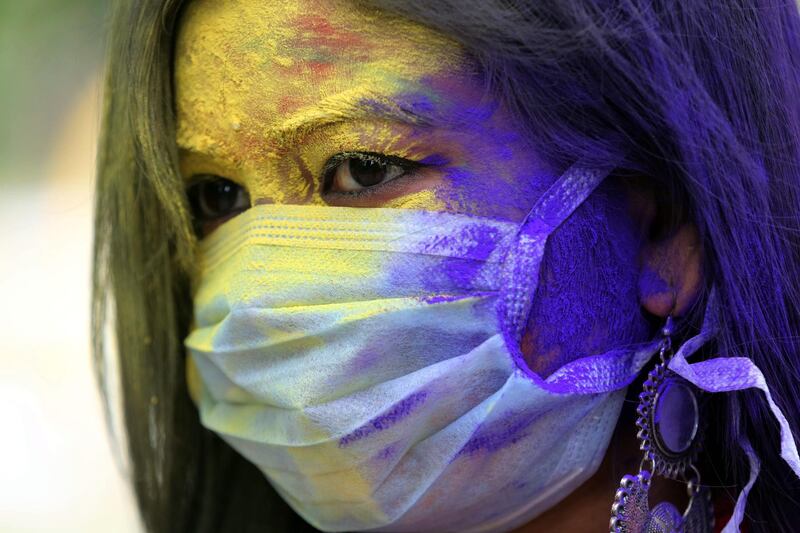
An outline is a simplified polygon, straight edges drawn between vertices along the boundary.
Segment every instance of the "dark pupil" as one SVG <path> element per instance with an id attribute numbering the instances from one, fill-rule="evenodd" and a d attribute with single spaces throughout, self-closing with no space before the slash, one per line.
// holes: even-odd
<path id="1" fill-rule="evenodd" d="M 349 167 L 350 173 L 354 180 L 361 185 L 366 187 L 378 184 L 385 178 L 386 167 L 382 163 L 356 158 L 349 158 Z"/>
<path id="2" fill-rule="evenodd" d="M 236 204 L 239 186 L 229 181 L 217 180 L 219 181 L 209 182 L 202 185 L 202 202 L 206 216 L 215 216 L 228 213 Z"/>

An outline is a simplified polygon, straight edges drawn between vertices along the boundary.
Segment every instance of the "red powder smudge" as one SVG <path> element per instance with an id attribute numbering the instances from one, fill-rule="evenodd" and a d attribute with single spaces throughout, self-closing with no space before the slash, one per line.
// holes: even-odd
<path id="1" fill-rule="evenodd" d="M 291 44 L 291 48 L 308 51 L 307 58 L 296 62 L 291 66 L 287 68 L 288 75 L 295 77 L 299 76 L 307 78 L 311 83 L 320 83 L 334 74 L 337 62 L 343 58 L 355 62 L 368 60 L 373 47 L 359 33 L 351 31 L 348 27 L 333 26 L 328 19 L 318 15 L 309 15 L 295 18 L 292 24 L 296 29 L 297 36 Z"/>
<path id="2" fill-rule="evenodd" d="M 292 66 L 286 68 L 286 72 L 289 77 L 296 78 L 304 78 L 314 83 L 319 83 L 332 76 L 335 71 L 335 65 L 330 62 L 315 60 L 304 60 L 295 62 Z"/>
<path id="3" fill-rule="evenodd" d="M 298 17 L 295 22 L 296 27 L 302 32 L 304 44 L 313 48 L 325 48 L 337 50 L 349 49 L 356 50 L 367 48 L 367 43 L 363 40 L 359 34 L 340 27 L 339 28 L 332 26 L 326 18 L 320 16 L 309 15 L 301 17 Z"/>
<path id="4" fill-rule="evenodd" d="M 315 61 L 310 61 L 305 63 L 306 66 L 312 74 L 312 78 L 315 79 L 329 77 L 333 72 L 334 66 L 330 63 Z"/>
<path id="5" fill-rule="evenodd" d="M 285 95 L 280 97 L 277 105 L 277 109 L 280 114 L 288 114 L 293 112 L 300 108 L 303 104 L 303 99 L 296 96 L 290 95 Z"/>

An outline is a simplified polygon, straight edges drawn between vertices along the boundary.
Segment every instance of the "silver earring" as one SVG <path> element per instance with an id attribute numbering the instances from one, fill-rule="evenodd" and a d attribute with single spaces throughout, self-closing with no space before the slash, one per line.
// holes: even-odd
<path id="1" fill-rule="evenodd" d="M 615 533 L 709 533 L 713 531 L 714 517 L 710 490 L 701 484 L 700 474 L 695 464 L 702 445 L 703 433 L 701 407 L 699 400 L 701 392 L 691 384 L 667 368 L 673 353 L 671 339 L 674 332 L 674 321 L 670 315 L 662 331 L 663 338 L 660 350 L 660 360 L 649 374 L 640 394 L 637 410 L 637 437 L 644 455 L 637 475 L 623 475 L 611 509 L 610 532 Z M 689 502 L 682 514 L 671 502 L 660 502 L 651 509 L 648 498 L 653 475 L 659 475 L 686 483 Z"/>

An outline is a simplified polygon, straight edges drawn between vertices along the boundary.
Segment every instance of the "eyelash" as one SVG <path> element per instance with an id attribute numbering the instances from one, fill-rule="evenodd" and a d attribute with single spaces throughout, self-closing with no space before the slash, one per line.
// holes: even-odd
<path id="1" fill-rule="evenodd" d="M 417 170 L 429 166 L 428 164 L 374 152 L 341 152 L 328 159 L 323 168 L 321 191 L 323 195 L 353 198 L 364 198 L 378 193 L 392 186 L 396 186 L 404 179 L 413 177 Z M 358 159 L 365 162 L 370 162 L 387 167 L 392 166 L 400 167 L 402 174 L 388 181 L 352 191 L 330 191 L 335 174 L 340 165 L 351 159 Z M 201 193 L 197 188 L 205 184 L 221 183 L 226 182 L 241 188 L 244 195 L 249 196 L 249 192 L 242 186 L 225 177 L 212 174 L 202 174 L 191 177 L 186 190 L 192 204 L 199 201 L 192 201 L 193 195 Z M 193 205 L 193 221 L 199 234 L 207 233 L 201 229 L 204 224 L 213 224 L 218 220 L 223 220 L 227 217 L 220 217 L 207 219 L 197 212 L 197 207 Z M 234 216 L 238 212 L 232 212 L 229 216 Z"/>
<path id="2" fill-rule="evenodd" d="M 386 187 L 394 185 L 401 180 L 413 177 L 416 171 L 428 165 L 396 156 L 382 154 L 377 152 L 341 152 L 328 159 L 322 170 L 322 194 L 356 198 L 367 197 L 381 191 Z M 395 165 L 403 169 L 403 174 L 389 181 L 354 191 L 343 191 L 331 192 L 332 181 L 338 167 L 350 159 L 359 159 L 366 162 L 373 162 L 384 166 Z"/>

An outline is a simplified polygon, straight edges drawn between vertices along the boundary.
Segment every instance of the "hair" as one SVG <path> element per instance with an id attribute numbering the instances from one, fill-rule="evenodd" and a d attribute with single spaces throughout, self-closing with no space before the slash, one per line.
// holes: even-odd
<path id="1" fill-rule="evenodd" d="M 762 369 L 773 396 L 798 436 L 800 417 L 800 135 L 800 16 L 793 0 L 670 1 L 664 0 L 378 0 L 370 3 L 429 25 L 459 41 L 480 65 L 490 93 L 510 109 L 546 161 L 564 166 L 578 159 L 646 175 L 677 194 L 670 196 L 697 226 L 703 239 L 706 277 L 717 289 L 723 328 L 716 345 L 721 355 L 749 357 Z M 183 341 L 191 322 L 190 278 L 192 274 L 195 237 L 177 161 L 172 81 L 173 42 L 183 0 L 131 0 L 117 5 L 110 32 L 103 124 L 98 159 L 93 285 L 93 345 L 96 374 L 110 414 L 105 329 L 113 318 L 125 433 L 133 484 L 144 524 L 150 532 L 248 532 L 268 526 L 277 531 L 311 530 L 275 493 L 261 473 L 202 425 L 186 391 Z M 747 479 L 746 461 L 736 444 L 740 435 L 748 435 L 762 461 L 762 473 L 751 494 L 748 509 L 751 531 L 790 531 L 800 511 L 798 482 L 779 455 L 777 429 L 760 393 L 729 394 L 717 419 L 714 454 L 723 457 L 738 490 Z"/>

